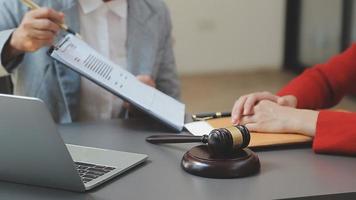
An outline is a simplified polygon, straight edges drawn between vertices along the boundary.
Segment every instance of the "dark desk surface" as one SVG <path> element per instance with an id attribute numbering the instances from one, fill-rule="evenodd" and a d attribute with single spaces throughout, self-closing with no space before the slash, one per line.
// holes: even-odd
<path id="1" fill-rule="evenodd" d="M 65 191 L 0 182 L 0 199 L 37 199 L 55 199 L 102 200 L 107 199 L 138 200 L 142 199 L 163 200 L 167 199 L 174 200 L 191 200 L 244 199 L 269 199 L 299 197 L 329 194 L 356 192 L 356 180 L 354 176 L 356 167 L 356 159 L 352 157 L 321 155 L 314 154 L 310 148 L 289 149 L 270 151 L 262 151 L 258 152 L 262 167 L 259 174 L 252 177 L 237 179 L 211 179 L 194 176 L 186 173 L 180 167 L 180 162 L 183 155 L 192 145 L 164 145 L 156 146 L 145 142 L 145 137 L 154 134 L 165 132 L 161 128 L 150 123 L 145 123 L 134 121 L 114 121 L 65 125 L 59 127 L 63 140 L 67 143 L 126 151 L 149 154 L 149 159 L 146 163 L 111 181 L 87 193 L 74 193 Z M 345 197 L 356 197 L 356 193 L 343 195 Z"/>

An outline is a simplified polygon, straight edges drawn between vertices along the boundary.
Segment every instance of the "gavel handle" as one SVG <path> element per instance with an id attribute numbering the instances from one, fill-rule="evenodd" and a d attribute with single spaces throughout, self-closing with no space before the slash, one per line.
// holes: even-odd
<path id="1" fill-rule="evenodd" d="M 146 141 L 154 144 L 165 143 L 191 143 L 202 142 L 202 140 L 204 136 L 183 135 L 154 135 L 146 138 Z"/>

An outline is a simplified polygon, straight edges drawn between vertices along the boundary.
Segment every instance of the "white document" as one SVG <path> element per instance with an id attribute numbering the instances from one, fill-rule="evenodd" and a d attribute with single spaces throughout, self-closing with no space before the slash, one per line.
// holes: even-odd
<path id="1" fill-rule="evenodd" d="M 184 125 L 185 111 L 185 105 L 171 97 L 161 92 L 156 89 L 146 85 L 137 80 L 136 77 L 124 69 L 105 58 L 90 47 L 83 41 L 72 35 L 68 34 L 51 49 L 49 53 L 51 57 L 59 61 L 107 90 L 129 102 L 144 111 L 160 120 L 178 131 L 182 130 Z"/>
<path id="2" fill-rule="evenodd" d="M 195 121 L 197 122 L 193 122 L 185 124 L 185 128 L 192 134 L 196 136 L 208 135 L 214 128 L 208 123 L 205 121 Z"/>

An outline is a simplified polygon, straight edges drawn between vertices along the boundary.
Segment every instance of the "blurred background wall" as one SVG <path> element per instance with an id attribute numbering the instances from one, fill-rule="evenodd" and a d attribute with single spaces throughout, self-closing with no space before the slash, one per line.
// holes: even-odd
<path id="1" fill-rule="evenodd" d="M 285 0 L 264 1 L 258 0 L 192 0 L 188 1 L 180 0 L 165 0 L 171 12 L 174 28 L 173 33 L 176 41 L 175 46 L 175 51 L 178 67 L 180 74 L 210 73 L 220 71 L 227 71 L 263 69 L 279 69 L 282 63 L 283 57 L 284 27 L 285 17 Z"/>
<path id="2" fill-rule="evenodd" d="M 165 0 L 171 12 L 173 25 L 173 33 L 175 40 L 175 53 L 182 84 L 182 100 L 186 103 L 188 112 L 192 113 L 208 111 L 229 111 L 237 98 L 245 94 L 258 91 L 265 91 L 276 92 L 298 74 L 306 68 L 325 61 L 331 56 L 344 50 L 356 36 L 356 20 L 354 20 L 356 11 L 355 0 L 271 0 L 267 1 L 259 0 Z M 346 98 L 339 106 L 344 109 L 356 110 L 356 106 L 352 100 Z"/>
<path id="3" fill-rule="evenodd" d="M 340 40 L 342 29 L 342 1 L 338 0 L 304 0 L 301 5 L 300 22 L 300 37 L 299 60 L 306 65 L 311 65 L 323 62 L 340 51 Z"/>

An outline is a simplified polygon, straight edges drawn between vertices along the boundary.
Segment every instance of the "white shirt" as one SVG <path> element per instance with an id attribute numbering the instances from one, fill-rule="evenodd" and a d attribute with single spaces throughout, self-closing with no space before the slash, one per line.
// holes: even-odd
<path id="1" fill-rule="evenodd" d="M 80 34 L 87 43 L 101 54 L 122 67 L 126 68 L 127 57 L 126 52 L 127 28 L 127 11 L 128 9 L 127 0 L 115 0 L 105 3 L 101 0 L 78 0 L 80 5 L 79 8 L 80 28 L 81 26 Z M 80 108 L 79 117 L 79 121 L 91 121 L 101 119 L 117 118 L 121 110 L 122 104 L 123 101 L 95 84 L 83 77 L 81 80 Z"/>

